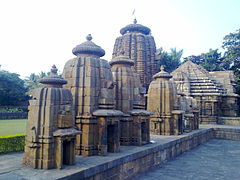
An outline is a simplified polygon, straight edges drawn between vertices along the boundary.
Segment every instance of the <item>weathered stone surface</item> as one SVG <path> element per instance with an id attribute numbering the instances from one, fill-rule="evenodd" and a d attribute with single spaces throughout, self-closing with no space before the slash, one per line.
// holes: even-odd
<path id="1" fill-rule="evenodd" d="M 152 79 L 152 76 L 157 72 L 156 69 L 155 55 L 156 51 L 156 47 L 154 39 L 150 34 L 151 30 L 147 27 L 137 23 L 135 19 L 134 24 L 132 24 L 128 25 L 120 30 L 120 32 L 122 36 L 116 39 L 113 51 L 113 59 L 118 56 L 123 54 L 121 53 L 124 52 L 124 55 L 128 57 L 134 62 L 134 67 L 135 71 L 139 74 L 141 82 L 143 86 L 143 87 L 148 88 L 149 85 Z"/>
<path id="2" fill-rule="evenodd" d="M 72 105 L 72 97 L 70 91 L 65 89 L 61 89 L 62 85 L 68 82 L 57 75 L 57 70 L 54 65 L 49 76 L 39 81 L 44 84 L 44 88 L 40 88 L 33 91 L 33 97 L 31 101 L 30 99 L 29 114 L 27 124 L 26 136 L 25 141 L 25 151 L 23 161 L 23 163 L 30 167 L 39 169 L 62 168 L 63 164 L 68 165 L 74 164 L 75 160 L 75 135 L 81 133 L 74 128 L 74 113 Z"/>
<path id="3" fill-rule="evenodd" d="M 76 164 L 73 166 L 69 166 L 60 170 L 59 169 L 43 170 L 36 170 L 26 167 L 20 163 L 20 159 L 22 159 L 22 153 L 13 153 L 2 155 L 0 157 L 0 179 L 42 179 L 54 180 L 59 179 L 71 180 L 80 179 L 102 179 L 106 180 L 117 179 L 115 180 L 131 179 L 139 173 L 147 171 L 155 167 L 160 165 L 164 167 L 164 163 L 169 160 L 171 160 L 177 156 L 198 146 L 208 141 L 213 138 L 222 139 L 226 139 L 238 141 L 240 140 L 240 128 L 238 127 L 218 125 L 210 126 L 212 125 L 203 125 L 209 127 L 178 136 L 164 136 L 152 135 L 151 139 L 153 143 L 143 146 L 120 146 L 120 153 L 111 153 L 107 156 L 96 156 L 90 157 L 76 156 Z M 230 157 L 239 157 L 238 152 L 240 151 L 236 150 L 231 152 L 235 155 Z M 224 146 L 221 146 L 223 151 L 225 151 Z M 226 160 L 229 156 L 224 156 Z M 237 169 L 240 166 L 236 166 Z M 192 162 L 189 163 L 191 166 Z"/>
<path id="4" fill-rule="evenodd" d="M 205 180 L 209 179 L 213 180 L 222 179 L 239 179 L 240 174 L 239 169 L 240 162 L 239 151 L 240 146 L 239 142 L 235 141 L 213 139 L 188 152 L 187 152 L 173 160 L 166 163 L 162 165 L 157 167 L 150 171 L 140 175 L 132 180 L 149 180 L 158 179 L 160 178 L 166 180 L 190 180 Z"/>
<path id="5" fill-rule="evenodd" d="M 210 72 L 206 71 L 203 67 L 196 64 L 190 61 L 187 61 L 179 67 L 174 71 L 172 72 L 173 78 L 177 85 L 178 92 L 184 93 L 186 96 L 190 96 L 194 98 L 197 102 L 200 109 L 200 113 L 199 117 L 201 123 L 218 123 L 218 117 L 223 116 L 230 116 L 235 117 L 239 115 L 239 111 L 237 106 L 237 102 L 238 96 L 235 92 L 235 81 L 234 76 L 232 71 L 222 71 Z"/>
<path id="6" fill-rule="evenodd" d="M 115 57 L 110 63 L 113 74 L 113 79 L 115 83 L 114 92 L 114 96 L 116 100 L 116 108 L 126 114 L 124 118 L 123 116 L 120 121 L 121 132 L 120 133 L 120 139 L 121 145 L 142 145 L 147 143 L 150 141 L 149 124 L 149 117 L 151 113 L 143 109 L 145 108 L 145 99 L 144 95 L 138 74 L 137 74 L 132 67 L 134 64 L 127 56 L 121 55 L 122 56 Z"/>
<path id="7" fill-rule="evenodd" d="M 106 60 L 100 59 L 105 53 L 103 49 L 92 42 L 92 38 L 89 34 L 86 42 L 76 46 L 73 50 L 73 52 L 77 57 L 68 61 L 65 65 L 63 72 L 63 77 L 69 82 L 64 87 L 71 91 L 73 98 L 73 104 L 76 112 L 75 121 L 77 128 L 82 131 L 82 134 L 77 136 L 76 154 L 83 155 L 87 156 L 92 155 L 103 155 L 108 152 L 117 152 L 119 148 L 119 124 L 119 118 L 123 113 L 115 110 L 115 102 L 113 92 L 113 82 L 111 68 Z M 115 137 L 112 140 L 111 137 Z"/>
<path id="8" fill-rule="evenodd" d="M 154 79 L 151 83 L 148 90 L 148 97 L 147 110 L 154 113 L 151 117 L 150 122 L 150 128 L 151 134 L 166 135 L 178 135 L 182 133 L 183 129 L 183 123 L 182 114 L 183 112 L 178 111 L 173 114 L 173 111 L 178 109 L 177 100 L 177 93 L 176 86 L 174 82 L 169 80 L 172 76 L 168 73 L 164 71 L 163 67 L 161 67 L 161 71 L 153 76 L 155 78 Z"/>

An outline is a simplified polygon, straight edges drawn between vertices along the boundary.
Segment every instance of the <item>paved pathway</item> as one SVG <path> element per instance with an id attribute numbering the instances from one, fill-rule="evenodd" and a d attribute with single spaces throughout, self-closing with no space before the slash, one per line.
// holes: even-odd
<path id="1" fill-rule="evenodd" d="M 133 180 L 240 180 L 240 142 L 238 141 L 220 140 L 214 139 L 202 145 L 201 145 L 194 149 L 179 156 L 173 160 L 165 163 L 159 167 L 155 169 L 144 174 L 141 174 Z"/>

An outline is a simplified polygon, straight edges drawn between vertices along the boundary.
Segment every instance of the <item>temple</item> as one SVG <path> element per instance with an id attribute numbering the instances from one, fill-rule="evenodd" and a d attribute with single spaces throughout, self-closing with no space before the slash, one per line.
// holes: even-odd
<path id="1" fill-rule="evenodd" d="M 172 78 L 176 83 L 178 92 L 183 93 L 185 96 L 194 98 L 196 100 L 200 110 L 199 119 L 200 117 L 200 123 L 214 124 L 227 123 L 229 122 L 220 122 L 225 117 L 237 117 L 239 113 L 238 112 L 238 107 L 237 102 L 238 96 L 235 92 L 235 87 L 234 89 L 235 81 L 234 76 L 232 71 L 220 71 L 210 72 L 206 71 L 203 67 L 194 63 L 190 61 L 187 61 L 170 74 L 174 77 Z"/>
<path id="2" fill-rule="evenodd" d="M 122 55 L 125 53 L 121 53 L 123 54 L 114 58 L 110 63 L 112 67 L 111 69 L 113 73 L 113 81 L 115 82 L 114 91 L 114 96 L 116 100 L 116 109 L 122 111 L 125 115 L 121 118 L 120 123 L 121 130 L 120 137 L 120 141 L 121 145 L 141 145 L 149 143 L 150 139 L 149 126 L 149 118 L 151 113 L 145 110 L 145 99 L 144 94 L 146 93 L 145 88 L 141 87 L 140 79 L 137 73 L 131 68 L 135 63 L 129 59 L 128 56 Z"/>
<path id="3" fill-rule="evenodd" d="M 235 79 L 232 71 L 222 71 L 208 72 L 201 66 L 189 61 L 184 63 L 170 74 L 164 70 L 163 65 L 157 73 L 156 48 L 154 39 L 149 28 L 137 23 L 136 18 L 133 24 L 129 24 L 120 30 L 121 36 L 116 39 L 112 55 L 112 60 L 108 61 L 100 58 L 105 55 L 104 49 L 94 43 L 90 34 L 86 37 L 86 41 L 73 48 L 72 52 L 76 57 L 67 61 L 64 67 L 62 77 L 57 74 L 57 68 L 53 65 L 50 75 L 40 80 L 44 87 L 33 90 L 33 96 L 30 102 L 26 133 L 23 163 L 30 167 L 40 169 L 61 168 L 65 165 L 72 165 L 75 161 L 75 155 L 89 156 L 96 155 L 105 155 L 109 152 L 115 153 L 120 151 L 120 145 L 127 146 L 139 146 L 150 143 L 150 133 L 154 135 L 179 135 L 199 128 L 199 123 L 240 125 L 240 120 L 237 102 L 239 97 L 235 92 Z"/>
<path id="4" fill-rule="evenodd" d="M 105 52 L 102 48 L 91 41 L 92 39 L 90 33 L 87 37 L 87 41 L 73 48 L 73 54 L 77 56 L 77 57 L 70 60 L 64 65 L 63 76 L 69 82 L 63 87 L 71 91 L 73 98 L 73 105 L 75 109 L 75 123 L 78 130 L 82 131 L 82 134 L 77 136 L 76 149 L 77 155 L 82 155 L 86 156 L 95 155 L 103 155 L 109 152 L 118 152 L 120 143 L 119 138 L 120 129 L 119 124 L 119 119 L 123 114 L 121 111 L 115 110 L 114 88 L 112 72 L 111 71 L 111 67 L 106 60 L 100 59 L 105 53 Z"/>
<path id="5" fill-rule="evenodd" d="M 180 108 L 178 104 L 178 99 L 176 86 L 174 82 L 169 79 L 172 77 L 169 73 L 165 72 L 163 67 L 162 65 L 161 70 L 161 71 L 153 76 L 154 80 L 150 84 L 147 97 L 148 97 L 147 108 L 147 110 L 154 113 L 155 114 L 151 115 L 150 122 L 150 128 L 151 134 L 162 135 L 178 135 L 183 133 L 184 124 L 183 123 L 183 115 L 184 111 L 180 110 Z"/>
<path id="6" fill-rule="evenodd" d="M 72 96 L 69 90 L 62 88 L 62 85 L 68 82 L 57 75 L 57 70 L 54 65 L 51 70 L 51 75 L 40 80 L 40 81 L 45 87 L 34 90 L 32 100 L 30 100 L 25 142 L 25 151 L 23 161 L 23 163 L 30 167 L 39 169 L 62 168 L 63 165 L 70 165 L 74 164 L 75 160 L 75 143 L 76 135 L 81 133 L 74 128 L 74 112 L 72 104 Z"/>
<path id="7" fill-rule="evenodd" d="M 156 68 L 155 55 L 156 51 L 156 47 L 154 39 L 152 35 L 151 34 L 151 30 L 147 27 L 137 23 L 137 20 L 135 19 L 133 24 L 130 24 L 124 27 L 120 30 L 121 36 L 116 39 L 113 50 L 112 57 L 113 59 L 118 56 L 123 52 L 126 57 L 127 55 L 129 59 L 134 62 L 134 67 L 137 73 L 139 74 L 141 83 L 143 87 L 148 88 L 149 85 L 152 79 L 152 77 L 156 72 L 157 74 Z"/>

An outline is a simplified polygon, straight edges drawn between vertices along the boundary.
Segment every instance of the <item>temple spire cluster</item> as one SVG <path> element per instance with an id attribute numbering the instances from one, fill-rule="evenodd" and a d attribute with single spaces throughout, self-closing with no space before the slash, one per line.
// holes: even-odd
<path id="1" fill-rule="evenodd" d="M 131 146 L 139 146 L 150 143 L 150 133 L 156 135 L 179 135 L 199 128 L 199 123 L 232 124 L 239 124 L 237 100 L 238 96 L 234 89 L 235 79 L 232 71 L 208 72 L 202 67 L 190 61 L 184 63 L 170 74 L 164 70 L 164 66 L 159 67 L 161 72 L 157 72 L 156 49 L 155 41 L 151 33 L 151 29 L 138 23 L 135 17 L 134 22 L 120 29 L 121 36 L 116 39 L 113 50 L 111 62 L 101 58 L 105 55 L 105 50 L 93 42 L 91 34 L 87 35 L 85 42 L 75 46 L 72 50 L 74 57 L 66 62 L 61 76 L 57 74 L 58 69 L 53 65 L 49 76 L 42 78 L 39 82 L 44 86 L 34 90 L 32 99 L 30 100 L 25 142 L 25 151 L 23 163 L 30 167 L 40 169 L 61 168 L 65 165 L 72 165 L 75 161 L 75 155 L 87 156 L 98 155 L 106 155 L 110 152 L 115 153 L 121 151 L 120 145 Z"/>

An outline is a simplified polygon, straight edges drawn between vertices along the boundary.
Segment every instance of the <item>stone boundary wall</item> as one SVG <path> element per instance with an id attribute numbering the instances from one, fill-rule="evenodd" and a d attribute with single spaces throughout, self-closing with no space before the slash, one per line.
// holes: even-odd
<path id="1" fill-rule="evenodd" d="M 200 131 L 191 133 L 191 134 L 164 144 L 159 145 L 155 147 L 133 154 L 124 157 L 113 161 L 110 163 L 106 163 L 101 165 L 97 167 L 91 168 L 87 170 L 75 179 L 93 180 L 97 180 L 101 179 L 108 180 L 125 180 L 130 179 L 137 175 L 137 174 L 145 172 L 163 163 L 176 157 L 181 154 L 194 148 L 201 144 L 205 143 L 211 139 L 219 139 L 236 140 L 240 141 L 240 129 L 230 128 L 211 128 L 207 129 L 203 129 Z M 72 176 L 69 179 L 74 178 Z M 67 179 L 69 178 L 62 178 Z"/>
<path id="2" fill-rule="evenodd" d="M 240 141 L 240 129 L 238 128 L 239 129 L 235 128 L 213 128 L 214 132 L 214 138 L 219 139 L 231 140 Z"/>
<path id="3" fill-rule="evenodd" d="M 3 119 L 27 119 L 28 115 L 28 113 L 26 112 L 1 112 L 0 115 L 0 120 Z"/>
<path id="4" fill-rule="evenodd" d="M 93 156 L 89 157 L 79 156 L 76 157 L 76 164 L 73 166 L 67 166 L 60 170 L 59 169 L 45 170 L 38 170 L 27 168 L 22 164 L 21 165 L 22 154 L 4 155 L 1 160 L 7 165 L 0 169 L 0 180 L 2 176 L 5 179 L 14 179 L 18 178 L 29 179 L 33 177 L 36 179 L 52 179 L 78 180 L 82 179 L 89 180 L 126 180 L 131 179 L 140 173 L 142 173 L 162 164 L 167 161 L 172 159 L 181 154 L 194 148 L 199 145 L 204 143 L 211 139 L 219 139 L 236 140 L 240 141 L 240 126 L 236 127 L 230 126 L 210 125 L 206 128 L 193 131 L 189 133 L 178 136 L 164 136 L 152 135 L 151 139 L 156 142 L 142 146 L 121 146 L 121 151 L 118 153 L 110 153 L 106 156 Z M 11 159 L 10 163 L 5 159 Z"/>
<path id="5" fill-rule="evenodd" d="M 240 126 L 240 117 L 219 117 L 218 120 L 218 124 L 227 125 L 236 126 Z"/>
<path id="6" fill-rule="evenodd" d="M 163 144 L 159 144 L 155 146 L 145 150 L 128 155 L 118 159 L 116 159 L 110 162 L 103 163 L 99 165 L 85 170 L 73 175 L 67 177 L 59 178 L 64 180 L 69 179 L 99 180 L 123 180 L 132 178 L 138 174 L 149 170 L 154 167 L 159 165 L 185 152 L 190 150 L 199 145 L 206 142 L 214 137 L 214 133 L 213 129 L 204 129 L 185 135 L 182 137 Z"/>

